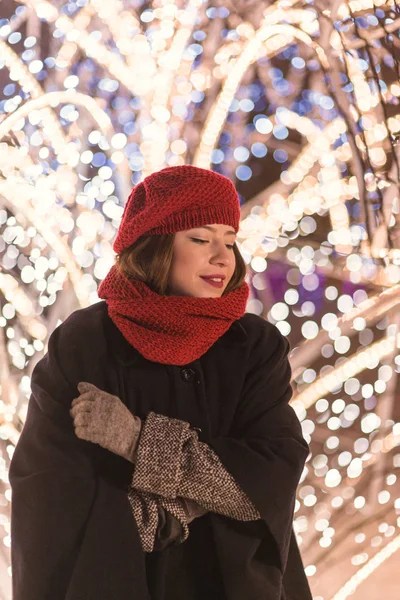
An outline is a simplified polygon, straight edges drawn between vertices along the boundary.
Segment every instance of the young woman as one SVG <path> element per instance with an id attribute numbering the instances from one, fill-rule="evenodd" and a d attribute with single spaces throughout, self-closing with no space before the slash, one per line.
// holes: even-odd
<path id="1" fill-rule="evenodd" d="M 312 600 L 292 527 L 295 493 L 309 450 L 291 405 L 289 343 L 276 327 L 260 317 L 245 312 L 249 292 L 245 264 L 235 243 L 240 217 L 239 199 L 232 183 L 222 175 L 189 165 L 163 169 L 138 184 L 130 195 L 114 245 L 118 259 L 99 288 L 100 302 L 71 314 L 50 336 L 47 353 L 33 370 L 27 419 L 11 463 L 13 600 Z"/>

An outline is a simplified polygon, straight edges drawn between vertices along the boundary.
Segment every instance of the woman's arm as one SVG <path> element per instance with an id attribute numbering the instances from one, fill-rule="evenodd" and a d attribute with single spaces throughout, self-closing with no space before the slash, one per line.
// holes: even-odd
<path id="1" fill-rule="evenodd" d="M 138 490 L 171 499 L 182 497 L 193 501 L 206 509 L 239 521 L 264 521 L 274 540 L 281 571 L 285 568 L 291 532 L 296 490 L 309 449 L 302 435 L 300 422 L 289 402 L 292 395 L 290 365 L 288 360 L 289 342 L 275 327 L 265 321 L 260 327 L 256 356 L 249 364 L 240 404 L 236 413 L 230 436 L 212 438 L 208 443 L 200 442 L 197 434 L 187 422 L 151 412 L 140 425 L 140 435 L 132 435 L 134 417 L 120 399 L 100 390 L 94 386 L 75 400 L 71 411 L 78 436 L 101 445 L 135 463 L 132 486 Z M 116 434 L 109 441 L 113 420 L 118 425 Z M 119 424 L 127 422 L 127 426 L 121 429 Z"/>
<path id="2" fill-rule="evenodd" d="M 189 501 L 187 508 L 194 518 L 200 514 L 211 511 L 236 519 L 246 521 L 259 519 L 260 515 L 249 499 L 224 466 L 214 451 L 206 444 L 198 441 L 197 432 L 191 429 L 189 423 L 150 412 L 144 421 L 132 414 L 122 401 L 116 396 L 100 390 L 93 383 L 81 382 L 77 385 L 81 395 L 73 401 L 70 413 L 74 421 L 76 435 L 85 440 L 98 444 L 136 464 L 137 475 L 133 480 L 133 487 L 146 486 L 145 477 L 149 479 L 147 486 L 143 491 L 165 498 L 174 499 L 178 496 Z"/>
<path id="3" fill-rule="evenodd" d="M 102 391 L 92 384 L 87 382 L 80 382 L 77 387 L 81 395 L 73 401 L 70 413 L 74 420 L 75 431 L 78 437 L 88 441 L 98 443 L 114 453 L 129 459 L 131 463 L 135 462 L 138 442 L 141 432 L 142 421 L 130 412 L 118 397 Z M 193 519 L 203 515 L 209 511 L 192 502 L 186 501 L 182 498 L 170 499 L 150 493 L 141 493 L 131 487 L 128 491 L 128 496 L 133 515 L 137 525 L 143 550 L 149 552 L 162 549 L 174 543 L 180 543 L 186 540 L 189 534 L 188 525 Z"/>
<path id="4" fill-rule="evenodd" d="M 150 412 L 143 424 L 138 446 L 136 464 L 132 484 L 137 490 L 149 492 L 172 499 L 179 496 L 192 501 L 207 510 L 241 521 L 250 521 L 260 519 L 260 514 L 251 501 L 222 463 L 218 456 L 208 444 L 199 441 L 197 432 L 191 429 L 189 423 Z"/>

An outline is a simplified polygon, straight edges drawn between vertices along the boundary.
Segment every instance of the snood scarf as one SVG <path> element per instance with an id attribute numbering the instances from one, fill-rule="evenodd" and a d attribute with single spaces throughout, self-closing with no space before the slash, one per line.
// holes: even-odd
<path id="1" fill-rule="evenodd" d="M 146 358 L 154 362 L 176 365 L 185 365 L 199 358 L 228 330 L 233 322 L 244 315 L 250 290 L 246 281 L 240 287 L 217 298 L 197 298 L 185 296 L 161 295 L 153 291 L 142 281 L 129 279 L 114 265 L 99 287 L 98 296 L 107 302 L 109 316 L 128 342 Z"/>

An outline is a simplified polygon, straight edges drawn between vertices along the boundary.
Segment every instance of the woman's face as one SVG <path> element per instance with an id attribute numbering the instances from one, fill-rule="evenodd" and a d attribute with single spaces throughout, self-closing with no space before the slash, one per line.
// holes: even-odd
<path id="1" fill-rule="evenodd" d="M 201 298 L 213 298 L 221 296 L 233 275 L 235 268 L 235 258 L 233 247 L 236 237 L 234 229 L 230 226 L 219 224 L 212 224 L 175 233 L 172 262 L 168 285 L 168 293 L 172 295 L 196 297 Z M 213 285 L 206 280 L 211 276 L 222 276 L 223 282 Z"/>

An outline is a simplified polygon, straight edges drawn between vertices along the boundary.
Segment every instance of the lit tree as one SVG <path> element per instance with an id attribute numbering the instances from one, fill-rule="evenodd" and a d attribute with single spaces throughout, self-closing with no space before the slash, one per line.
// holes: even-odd
<path id="1" fill-rule="evenodd" d="M 247 264 L 251 293 L 247 310 L 262 315 L 292 339 L 293 401 L 311 451 L 298 490 L 294 526 L 313 593 L 334 600 L 344 599 L 400 546 L 400 499 L 396 470 L 400 464 L 400 426 L 396 397 L 400 359 L 398 352 L 398 307 L 400 300 L 399 187 L 399 37 L 400 9 L 394 0 L 311 1 L 205 1 L 77 0 L 68 2 L 33 0 L 3 2 L 5 18 L 0 19 L 0 294 L 0 433 L 2 452 L 1 524 L 5 530 L 1 558 L 8 568 L 10 543 L 8 465 L 26 415 L 32 369 L 44 352 L 49 334 L 72 311 L 98 301 L 97 287 L 114 262 L 112 244 L 130 188 L 148 174 L 168 165 L 189 163 L 221 172 L 234 180 L 241 198 L 242 220 L 237 242 Z M 0 580 L 2 596 L 10 599 L 10 569 Z"/>

